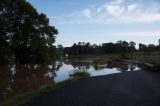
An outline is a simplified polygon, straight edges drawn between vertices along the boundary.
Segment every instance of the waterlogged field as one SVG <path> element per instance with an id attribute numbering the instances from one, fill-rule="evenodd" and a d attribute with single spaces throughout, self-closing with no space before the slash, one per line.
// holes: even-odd
<path id="1" fill-rule="evenodd" d="M 76 61 L 78 60 L 74 61 L 67 60 L 65 61 L 58 61 L 53 65 L 37 65 L 39 64 L 33 65 L 28 65 L 30 64 L 24 65 L 14 65 L 16 64 L 10 65 L 6 65 L 0 66 L 0 98 L 1 102 L 6 99 L 13 96 L 26 92 L 30 90 L 39 88 L 43 88 L 50 84 L 58 83 L 69 79 L 73 77 L 73 73 L 74 74 L 78 72 L 88 72 L 91 77 L 96 76 L 106 75 L 109 74 L 120 73 L 128 71 L 134 71 L 139 69 L 137 66 L 125 63 L 112 61 L 100 61 L 102 60 L 93 61 L 84 60 Z"/>

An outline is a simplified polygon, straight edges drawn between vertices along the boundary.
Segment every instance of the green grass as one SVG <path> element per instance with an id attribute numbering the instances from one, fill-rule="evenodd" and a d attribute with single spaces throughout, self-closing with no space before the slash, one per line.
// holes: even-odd
<path id="1" fill-rule="evenodd" d="M 133 54 L 133 56 L 132 60 L 137 61 L 146 62 L 144 63 L 148 62 L 146 63 L 157 64 L 158 63 L 159 65 L 160 61 L 160 51 L 156 51 L 158 52 L 152 52 L 148 53 L 144 52 L 137 52 Z"/>
<path id="2" fill-rule="evenodd" d="M 123 56 L 122 58 L 121 54 L 116 53 L 110 54 L 100 54 L 96 55 L 98 54 L 92 55 L 73 55 L 69 57 L 71 60 L 76 60 L 76 58 L 79 62 L 79 60 L 83 60 L 84 58 L 84 60 L 88 59 L 89 60 L 93 60 L 94 63 L 96 59 L 96 61 L 99 60 L 103 60 L 112 59 L 114 61 L 126 59 L 126 60 L 129 59 L 133 60 L 134 61 L 138 61 L 146 63 L 156 64 L 160 64 L 160 51 L 156 51 L 154 52 L 137 52 L 130 54 L 132 53 L 126 53 L 124 58 Z"/>
<path id="3" fill-rule="evenodd" d="M 91 60 L 104 59 L 109 59 L 113 57 L 114 55 L 114 57 L 118 57 L 120 55 L 116 53 L 112 53 L 114 54 L 93 54 L 89 55 L 91 54 L 85 55 L 73 55 L 69 56 L 69 59 L 73 60 L 77 59 L 80 60 L 84 60 L 82 59 L 87 60 L 85 59 Z"/>
<path id="4" fill-rule="evenodd" d="M 48 85 L 44 88 L 35 89 L 21 94 L 15 96 L 11 98 L 9 98 L 1 104 L 0 105 L 1 106 L 27 106 L 27 104 L 31 102 L 32 99 L 33 101 L 33 98 L 37 97 L 44 93 L 54 90 L 69 84 L 76 81 L 77 80 L 82 78 L 86 78 L 90 76 L 87 72 L 78 72 L 72 75 L 74 77 L 72 78 L 67 80 L 56 84 L 52 84 Z"/>
<path id="5" fill-rule="evenodd" d="M 90 76 L 89 73 L 85 72 L 78 72 L 74 73 L 73 75 L 71 75 L 74 79 L 85 78 L 89 77 Z"/>

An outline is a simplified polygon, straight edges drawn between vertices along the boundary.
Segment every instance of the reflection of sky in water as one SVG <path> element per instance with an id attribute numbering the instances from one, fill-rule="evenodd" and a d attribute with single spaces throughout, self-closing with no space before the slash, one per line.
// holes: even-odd
<path id="1" fill-rule="evenodd" d="M 16 72 L 15 66 L 17 65 L 10 65 L 10 71 L 13 76 L 14 74 L 15 76 Z"/>
<path id="2" fill-rule="evenodd" d="M 119 73 L 123 72 L 123 70 L 118 68 L 103 68 L 96 70 L 95 69 L 92 65 L 90 68 L 86 69 L 86 66 L 78 65 L 74 68 L 71 64 L 68 64 L 68 65 L 62 62 L 57 62 L 56 64 L 57 68 L 59 65 L 59 67 L 56 72 L 49 71 L 45 74 L 43 75 L 47 77 L 48 76 L 49 78 L 53 78 L 55 83 L 61 82 L 70 78 L 72 78 L 69 76 L 76 72 L 81 71 L 86 71 L 90 74 L 91 78 L 93 76 L 98 76 L 112 74 Z M 139 70 L 139 68 L 135 66 L 131 65 L 129 65 L 128 69 L 125 71 L 132 71 Z M 15 75 L 16 73 L 15 65 L 11 65 L 13 66 L 10 66 L 10 70 L 12 75 Z M 52 69 L 53 66 L 52 65 L 48 65 L 48 68 L 49 70 Z M 40 66 L 36 65 L 33 67 L 36 69 Z"/>
<path id="3" fill-rule="evenodd" d="M 106 68 L 101 70 L 96 71 L 98 70 L 94 70 L 94 68 L 90 68 L 87 72 L 91 75 L 89 76 L 98 76 L 111 74 L 118 73 L 119 73 L 121 72 L 116 69 L 117 68 L 110 69 Z"/>
<path id="4" fill-rule="evenodd" d="M 73 66 L 69 65 L 63 64 L 61 68 L 60 66 L 60 68 L 57 72 L 56 70 L 56 75 L 54 79 L 55 84 L 56 83 L 61 82 L 70 78 L 70 75 L 73 74 L 74 70 L 73 72 L 74 69 Z"/>
<path id="5" fill-rule="evenodd" d="M 58 71 L 54 72 L 56 73 L 56 76 L 54 78 L 54 82 L 56 83 L 61 82 L 70 78 L 72 78 L 69 76 L 76 72 L 81 71 L 86 71 L 84 68 L 84 66 L 79 66 L 79 68 L 76 67 L 75 69 L 72 65 L 68 65 L 63 63 L 62 67 L 60 67 Z M 91 77 L 94 76 L 108 75 L 109 74 L 121 73 L 123 71 L 121 71 L 116 68 L 104 68 L 97 70 L 96 71 L 92 65 L 88 70 L 87 68 L 87 71 L 90 75 Z M 129 65 L 129 69 L 125 71 L 132 71 L 139 70 L 139 68 L 134 66 L 132 66 L 133 68 L 133 70 L 131 70 L 131 65 Z"/>
<path id="6" fill-rule="evenodd" d="M 55 64 L 49 65 L 37 65 L 39 64 L 31 65 L 13 65 L 15 64 L 9 65 L 5 65 L 0 67 L 0 92 L 0 100 L 4 98 L 9 97 L 28 90 L 35 89 L 39 87 L 43 87 L 47 85 L 47 84 L 51 84 L 54 82 L 56 83 L 61 82 L 70 78 L 72 78 L 71 75 L 76 72 L 83 71 L 88 72 L 92 78 L 92 76 L 98 76 L 111 74 L 124 72 L 127 71 L 132 71 L 139 70 L 139 68 L 134 66 L 135 65 L 128 65 L 124 63 L 114 63 L 106 65 L 108 64 L 106 63 L 101 65 L 97 68 L 95 64 L 90 62 L 66 62 L 66 64 L 63 62 L 56 62 Z"/>
<path id="7" fill-rule="evenodd" d="M 134 67 L 136 68 L 132 71 L 140 70 L 140 68 L 138 67 Z M 130 67 L 127 71 L 131 71 Z"/>

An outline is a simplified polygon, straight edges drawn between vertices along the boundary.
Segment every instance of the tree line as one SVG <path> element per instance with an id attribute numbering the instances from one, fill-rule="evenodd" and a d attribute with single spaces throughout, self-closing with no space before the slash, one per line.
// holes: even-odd
<path id="1" fill-rule="evenodd" d="M 55 34 L 58 34 L 58 30 L 53 26 L 49 25 L 49 20 L 46 16 L 46 15 L 42 13 L 38 13 L 36 9 L 29 3 L 25 0 L 0 0 L 0 63 L 8 63 L 9 59 L 13 58 L 14 61 L 15 59 L 15 63 L 25 63 L 46 63 L 52 61 L 52 60 L 55 56 L 56 47 L 52 44 L 55 42 Z"/>
<path id="2" fill-rule="evenodd" d="M 96 54 L 101 54 L 118 53 L 123 54 L 127 53 L 131 53 L 138 52 L 138 51 L 145 52 L 160 51 L 160 39 L 159 41 L 159 45 L 150 44 L 148 45 L 140 43 L 138 50 L 136 47 L 136 43 L 132 41 L 130 42 L 120 40 L 115 43 L 111 42 L 108 43 L 104 43 L 100 45 L 87 43 L 83 42 L 75 43 L 70 47 L 63 47 L 62 45 L 58 45 L 57 48 L 58 53 L 62 55 L 64 54 L 73 55 L 79 55 Z"/>

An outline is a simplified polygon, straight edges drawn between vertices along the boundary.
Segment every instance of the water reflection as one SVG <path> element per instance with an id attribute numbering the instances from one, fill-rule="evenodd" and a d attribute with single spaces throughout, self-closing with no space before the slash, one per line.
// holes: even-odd
<path id="1" fill-rule="evenodd" d="M 54 79 L 54 77 L 50 77 L 45 73 L 54 73 L 54 68 L 48 68 L 48 65 L 30 65 L 26 64 L 28 65 L 6 65 L 0 66 L 0 100 L 6 98 L 6 97 L 10 97 L 16 94 L 17 94 L 33 89 L 40 87 L 42 87 L 48 84 L 52 83 L 52 82 Z"/>
<path id="2" fill-rule="evenodd" d="M 101 63 L 103 64 L 98 64 L 93 62 L 89 62 L 85 61 L 86 62 L 80 61 L 82 62 L 68 61 L 70 60 L 66 61 L 59 61 L 54 64 L 50 65 L 44 64 L 38 65 L 40 64 L 32 65 L 28 64 L 24 65 L 14 65 L 16 64 L 10 65 L 1 65 L 0 68 L 0 100 L 2 100 L 8 97 L 12 97 L 14 95 L 34 89 L 41 87 L 45 87 L 46 85 L 60 82 L 66 80 L 70 78 L 72 74 L 78 71 L 84 71 L 88 72 L 91 76 L 95 76 L 104 75 L 110 74 L 123 72 L 130 71 L 138 70 L 138 67 L 134 66 L 136 65 L 125 64 L 127 63 L 113 62 L 112 61 Z"/>
<path id="3" fill-rule="evenodd" d="M 62 62 L 57 64 L 61 64 L 59 68 L 58 67 L 58 71 L 55 72 L 56 76 L 54 78 L 54 82 L 57 83 L 70 78 L 70 75 L 78 71 L 84 71 L 88 72 L 91 76 L 97 76 L 111 74 L 123 72 L 130 71 L 138 70 L 139 68 L 134 65 L 129 64 L 125 63 L 109 61 L 105 63 L 99 64 L 91 62 L 85 62 L 87 61 L 83 62 L 68 61 L 66 62 Z"/>

